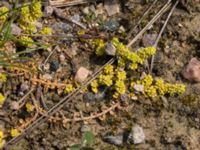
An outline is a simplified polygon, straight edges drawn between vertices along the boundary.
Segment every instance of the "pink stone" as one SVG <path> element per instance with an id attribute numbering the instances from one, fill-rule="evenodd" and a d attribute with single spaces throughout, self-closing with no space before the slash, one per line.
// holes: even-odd
<path id="1" fill-rule="evenodd" d="M 86 80 L 86 79 L 90 73 L 91 72 L 87 69 L 83 67 L 80 67 L 77 72 L 75 76 L 75 80 L 80 83 Z"/>
<path id="2" fill-rule="evenodd" d="M 192 58 L 183 70 L 182 73 L 183 77 L 191 81 L 200 82 L 200 61 L 198 60 L 196 59 L 198 58 Z"/>

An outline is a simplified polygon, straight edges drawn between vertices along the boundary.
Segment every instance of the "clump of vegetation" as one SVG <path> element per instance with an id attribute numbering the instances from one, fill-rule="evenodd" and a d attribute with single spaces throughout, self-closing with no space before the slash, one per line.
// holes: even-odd
<path id="1" fill-rule="evenodd" d="M 20 15 L 20 19 L 18 20 L 19 26 L 23 29 L 25 33 L 31 34 L 37 32 L 36 25 L 36 21 L 42 17 L 43 15 L 41 8 L 42 7 L 41 2 L 40 0 L 33 0 L 32 5 L 28 5 L 24 4 L 25 5 L 21 8 Z"/>
<path id="2" fill-rule="evenodd" d="M 176 83 L 174 84 L 167 83 L 162 80 L 164 79 L 155 79 L 150 75 L 145 75 L 142 79 L 136 80 L 134 81 L 127 77 L 127 74 L 132 71 L 137 71 L 138 67 L 142 65 L 149 57 L 155 55 L 156 51 L 155 47 L 148 47 L 139 49 L 137 52 L 133 52 L 122 43 L 116 38 L 112 38 L 112 42 L 116 49 L 116 54 L 117 62 L 118 60 L 117 66 L 113 65 L 109 65 L 105 67 L 102 73 L 98 78 L 91 83 L 91 88 L 94 93 L 98 93 L 98 88 L 102 86 L 105 86 L 110 87 L 111 90 L 114 91 L 113 98 L 118 98 L 122 95 L 126 93 L 130 95 L 130 96 L 134 96 L 138 94 L 142 94 L 146 97 L 151 98 L 158 97 L 166 95 L 172 96 L 179 95 L 185 92 L 185 85 Z M 97 56 L 101 56 L 104 55 L 105 49 L 105 42 L 102 40 L 95 40 L 96 52 Z M 135 90 L 135 86 L 140 86 L 140 91 Z"/>
<path id="3" fill-rule="evenodd" d="M 6 13 L 10 10 L 8 8 L 3 6 L 4 7 L 0 7 L 0 24 L 4 23 L 4 22 L 7 18 L 8 17 L 8 13 Z"/>
<path id="4" fill-rule="evenodd" d="M 163 79 L 156 79 L 155 81 L 151 75 L 146 75 L 143 79 L 135 81 L 132 82 L 130 88 L 132 92 L 132 94 L 137 92 L 134 88 L 135 85 L 139 85 L 143 87 L 144 88 L 143 91 L 141 91 L 146 97 L 153 98 L 159 96 L 163 96 L 169 94 L 171 96 L 175 96 L 175 94 L 177 94 L 179 95 L 184 93 L 185 91 L 185 85 L 181 84 L 172 84 L 164 82 Z"/>

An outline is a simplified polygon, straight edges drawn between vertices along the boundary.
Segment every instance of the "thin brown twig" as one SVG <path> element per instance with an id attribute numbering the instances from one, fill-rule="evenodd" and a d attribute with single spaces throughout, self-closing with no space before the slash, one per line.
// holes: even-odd
<path id="1" fill-rule="evenodd" d="M 23 129 L 30 125 L 32 122 L 36 120 L 39 114 L 39 111 L 38 106 L 36 100 L 33 94 L 31 94 L 32 99 L 31 99 L 33 102 L 34 107 L 36 110 L 36 112 L 34 116 L 24 124 L 21 126 L 16 129 L 19 129 L 21 131 L 23 131 Z"/>
<path id="2" fill-rule="evenodd" d="M 90 116 L 86 117 L 84 117 L 80 112 L 81 116 L 80 118 L 73 117 L 75 118 L 69 119 L 64 117 L 64 119 L 62 118 L 52 118 L 55 119 L 57 121 L 59 121 L 64 120 L 62 122 L 65 124 L 71 122 L 73 122 L 86 121 L 98 118 L 106 114 L 111 111 L 120 106 L 119 102 L 113 105 L 107 109 L 103 111 L 100 113 L 94 114 Z"/>
<path id="3" fill-rule="evenodd" d="M 91 2 L 95 2 L 97 0 L 74 0 L 70 1 L 66 0 L 49 0 L 50 5 L 56 7 L 61 7 L 72 6 L 82 4 Z"/>
<path id="4" fill-rule="evenodd" d="M 25 102 L 26 103 L 25 99 L 34 91 L 34 89 L 30 89 L 18 102 L 19 106 L 18 109 L 19 109 L 24 106 Z"/>

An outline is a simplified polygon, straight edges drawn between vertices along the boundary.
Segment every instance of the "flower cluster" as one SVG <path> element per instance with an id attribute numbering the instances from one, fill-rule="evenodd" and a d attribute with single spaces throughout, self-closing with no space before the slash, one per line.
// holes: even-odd
<path id="1" fill-rule="evenodd" d="M 41 9 L 42 5 L 41 6 L 41 1 L 37 0 L 34 0 L 32 3 L 32 5 L 28 5 L 21 8 L 20 14 L 20 18 L 18 22 L 21 28 L 27 33 L 31 34 L 37 31 L 35 23 L 38 19 L 42 17 L 43 14 Z"/>
<path id="2" fill-rule="evenodd" d="M 11 137 L 16 137 L 20 135 L 20 131 L 17 129 L 11 129 L 10 133 Z"/>
<path id="3" fill-rule="evenodd" d="M 93 45 L 95 46 L 96 50 L 95 52 L 97 56 L 102 56 L 105 52 L 104 48 L 105 50 L 105 42 L 101 39 L 97 39 L 93 41 Z"/>
<path id="4" fill-rule="evenodd" d="M 155 47 L 151 47 L 143 48 L 139 49 L 137 52 L 133 52 L 122 43 L 120 42 L 119 41 L 117 38 L 113 38 L 112 41 L 113 45 L 115 46 L 117 50 L 118 62 L 119 67 L 121 67 L 125 66 L 126 62 L 130 62 L 129 68 L 133 70 L 134 70 L 138 68 L 138 64 L 143 64 L 146 59 L 151 56 L 155 54 L 156 51 Z"/>
<path id="5" fill-rule="evenodd" d="M 102 85 L 111 86 L 113 84 L 114 70 L 113 66 L 111 65 L 109 65 L 105 67 L 103 73 L 101 74 L 100 75 L 98 79 L 99 79 L 99 84 Z"/>
<path id="6" fill-rule="evenodd" d="M 0 73 L 0 82 L 6 82 L 7 79 L 6 74 L 2 73 Z"/>
<path id="7" fill-rule="evenodd" d="M 26 106 L 26 111 L 30 113 L 31 112 L 34 110 L 34 106 L 30 103 L 28 103 L 30 102 L 26 103 L 25 108 Z"/>
<path id="8" fill-rule="evenodd" d="M 159 96 L 163 96 L 167 94 L 170 94 L 168 95 L 173 96 L 177 94 L 179 95 L 184 93 L 185 91 L 185 85 L 181 84 L 174 84 L 166 83 L 161 79 L 157 79 L 154 81 L 153 77 L 150 75 L 146 75 L 143 79 L 136 81 L 136 84 L 145 86 L 144 87 L 143 95 L 144 94 L 146 96 L 151 98 Z M 132 91 L 134 91 L 132 85 Z M 134 83 L 130 84 L 133 85 L 134 85 Z"/>
<path id="9" fill-rule="evenodd" d="M 97 80 L 93 80 L 90 85 L 91 86 L 91 90 L 95 93 L 98 93 L 98 84 Z"/>
<path id="10" fill-rule="evenodd" d="M 0 24 L 3 23 L 4 23 L 4 22 L 7 18 L 8 17 L 8 13 L 6 13 L 10 10 L 6 7 L 0 7 Z"/>
<path id="11" fill-rule="evenodd" d="M 0 149 L 4 146 L 5 142 L 4 138 L 4 134 L 3 131 L 0 130 Z"/>
<path id="12" fill-rule="evenodd" d="M 68 83 L 70 84 L 67 84 L 65 88 L 64 93 L 68 94 L 72 92 L 75 88 L 72 84 Z"/>
<path id="13" fill-rule="evenodd" d="M 48 27 L 44 27 L 40 32 L 40 34 L 45 35 L 51 35 L 52 33 L 52 29 Z"/>
<path id="14" fill-rule="evenodd" d="M 0 106 L 3 105 L 4 101 L 5 101 L 5 97 L 0 93 Z"/>
<path id="15" fill-rule="evenodd" d="M 33 46 L 33 42 L 34 42 L 30 37 L 26 36 L 21 36 L 19 39 L 19 43 L 24 46 L 26 47 L 30 47 Z"/>
<path id="16" fill-rule="evenodd" d="M 98 93 L 98 87 L 101 86 L 105 86 L 109 87 L 109 86 L 113 85 L 114 71 L 114 67 L 111 65 L 107 65 L 104 69 L 103 71 L 96 80 L 93 80 L 90 85 L 91 89 L 94 93 Z"/>
<path id="17" fill-rule="evenodd" d="M 111 65 L 109 65 L 105 67 L 103 72 L 96 80 L 91 83 L 91 88 L 94 93 L 98 93 L 98 86 L 100 85 L 112 87 L 111 89 L 115 91 L 114 92 L 113 97 L 116 98 L 125 93 L 126 93 L 127 88 L 125 83 L 128 83 L 129 81 L 126 76 L 126 71 L 121 69 L 124 68 L 129 67 L 129 69 L 134 70 L 138 68 L 138 66 L 144 64 L 147 59 L 151 56 L 153 56 L 156 52 L 156 48 L 154 47 L 150 47 L 142 48 L 135 52 L 132 52 L 127 46 L 120 42 L 117 38 L 113 38 L 112 40 L 112 44 L 114 45 L 116 49 L 116 53 L 117 63 L 116 69 Z M 133 82 L 129 84 L 130 86 L 129 90 L 130 94 L 131 95 L 135 96 L 135 94 L 141 93 L 145 96 L 151 98 L 162 96 L 167 94 L 171 96 L 173 96 L 177 94 L 182 94 L 185 90 L 185 86 L 182 84 L 174 84 L 166 83 L 161 79 L 154 80 L 152 76 L 150 75 L 146 75 L 141 79 Z M 98 39 L 94 41 L 94 45 L 96 46 L 96 54 L 99 56 L 103 56 L 105 47 L 105 43 L 102 39 Z"/>
<path id="18" fill-rule="evenodd" d="M 116 71 L 116 81 L 114 87 L 115 91 L 113 95 L 113 98 L 118 98 L 120 95 L 125 94 L 126 90 L 125 79 L 126 81 L 126 72 L 124 70 L 116 69 L 115 73 Z"/>

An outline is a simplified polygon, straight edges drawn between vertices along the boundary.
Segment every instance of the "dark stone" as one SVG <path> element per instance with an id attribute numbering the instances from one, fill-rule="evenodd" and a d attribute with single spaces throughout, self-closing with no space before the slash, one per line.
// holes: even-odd
<path id="1" fill-rule="evenodd" d="M 103 27 L 104 30 L 110 31 L 114 31 L 118 29 L 119 28 L 119 24 L 116 20 L 110 19 L 112 20 L 108 20 L 107 23 L 106 21 Z"/>
<path id="2" fill-rule="evenodd" d="M 56 60 L 52 61 L 50 63 L 50 70 L 54 72 L 56 72 L 58 70 L 59 66 L 59 62 Z"/>

